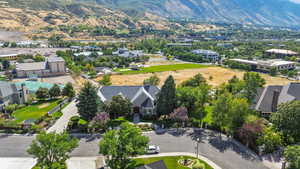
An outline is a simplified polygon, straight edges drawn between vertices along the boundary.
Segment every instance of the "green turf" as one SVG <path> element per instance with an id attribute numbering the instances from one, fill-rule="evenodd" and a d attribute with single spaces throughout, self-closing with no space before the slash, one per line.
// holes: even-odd
<path id="1" fill-rule="evenodd" d="M 139 166 L 149 164 L 158 161 L 163 160 L 166 165 L 168 169 L 190 169 L 190 168 L 183 166 L 179 165 L 178 160 L 182 158 L 183 157 L 182 156 L 178 156 L 170 157 L 166 156 L 168 157 L 163 157 L 145 158 L 141 159 L 141 158 L 134 159 L 135 166 Z M 206 163 L 204 161 L 200 160 L 201 163 L 204 163 L 206 168 L 204 169 L 214 169 Z M 196 158 L 185 156 L 184 155 L 183 158 L 190 158 L 194 159 Z"/>
<path id="2" fill-rule="evenodd" d="M 135 74 L 148 73 L 161 72 L 168 71 L 172 71 L 188 69 L 196 69 L 205 68 L 209 67 L 209 65 L 193 64 L 188 63 L 186 64 L 180 64 L 166 65 L 162 65 L 147 67 L 142 68 L 139 70 L 128 70 L 122 71 L 122 69 L 117 69 L 116 71 L 122 74 Z"/>
<path id="3" fill-rule="evenodd" d="M 36 120 L 48 113 L 48 112 L 56 106 L 58 105 L 61 100 L 59 99 L 55 99 L 47 102 L 48 101 L 43 101 L 36 103 L 32 105 L 27 106 L 21 109 L 17 110 L 12 114 L 15 118 L 17 123 L 23 122 L 25 120 L 34 119 Z M 45 104 L 49 103 L 50 104 L 42 108 L 38 106 L 43 106 L 41 105 Z"/>

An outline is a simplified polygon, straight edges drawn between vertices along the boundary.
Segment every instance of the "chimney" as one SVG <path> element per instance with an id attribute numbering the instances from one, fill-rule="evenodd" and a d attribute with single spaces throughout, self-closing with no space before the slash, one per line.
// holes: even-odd
<path id="1" fill-rule="evenodd" d="M 278 101 L 280 93 L 278 90 L 274 90 L 273 92 L 273 96 L 272 101 L 271 110 L 272 112 L 276 112 L 277 110 Z"/>

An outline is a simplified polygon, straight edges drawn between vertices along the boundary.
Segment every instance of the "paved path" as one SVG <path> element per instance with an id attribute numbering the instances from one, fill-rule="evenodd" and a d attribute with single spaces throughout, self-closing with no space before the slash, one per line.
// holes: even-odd
<path id="1" fill-rule="evenodd" d="M 74 116 L 78 115 L 78 110 L 76 106 L 75 100 L 74 100 L 67 106 L 62 110 L 63 115 L 58 119 L 54 125 L 47 130 L 47 132 L 55 132 L 60 133 L 64 131 L 67 127 L 69 121 L 72 116 Z"/>
<path id="2" fill-rule="evenodd" d="M 200 137 L 199 149 L 200 155 L 207 158 L 219 166 L 223 169 L 268 169 L 254 153 L 242 145 L 236 142 L 231 139 L 223 138 L 219 141 L 218 134 L 207 130 L 197 133 L 191 131 L 185 132 L 179 135 L 175 132 L 171 131 L 167 133 L 159 135 L 151 132 L 146 134 L 150 139 L 150 144 L 160 145 L 161 153 L 183 152 L 181 153 L 196 153 L 196 139 Z M 29 157 L 29 155 L 25 152 L 31 142 L 34 138 L 34 136 L 26 136 L 22 135 L 16 136 L 0 135 L 0 157 Z M 99 150 L 98 145 L 101 136 L 97 137 L 84 137 L 80 139 L 79 147 L 74 150 L 71 154 L 72 157 L 94 157 L 100 155 L 98 154 Z"/>

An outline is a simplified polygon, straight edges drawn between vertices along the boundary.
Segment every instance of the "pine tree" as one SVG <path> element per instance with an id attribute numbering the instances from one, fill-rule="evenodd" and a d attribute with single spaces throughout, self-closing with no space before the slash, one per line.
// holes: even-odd
<path id="1" fill-rule="evenodd" d="M 165 82 L 159 94 L 158 93 L 157 106 L 157 113 L 159 116 L 162 115 L 167 115 L 173 112 L 174 109 L 176 105 L 176 85 L 173 77 L 170 75 Z"/>
<path id="2" fill-rule="evenodd" d="M 77 102 L 78 111 L 83 120 L 89 121 L 93 119 L 93 118 L 97 113 L 99 108 L 100 102 L 100 101 L 97 95 L 96 87 L 94 86 L 89 82 L 85 83 L 83 88 L 81 90 L 78 97 L 78 104 Z"/>

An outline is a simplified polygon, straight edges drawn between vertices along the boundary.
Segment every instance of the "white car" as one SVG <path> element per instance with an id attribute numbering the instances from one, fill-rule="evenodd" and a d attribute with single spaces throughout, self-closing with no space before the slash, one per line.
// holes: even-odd
<path id="1" fill-rule="evenodd" d="M 150 154 L 157 154 L 161 151 L 160 150 L 159 146 L 153 145 L 149 145 L 147 149 L 147 153 Z"/>

